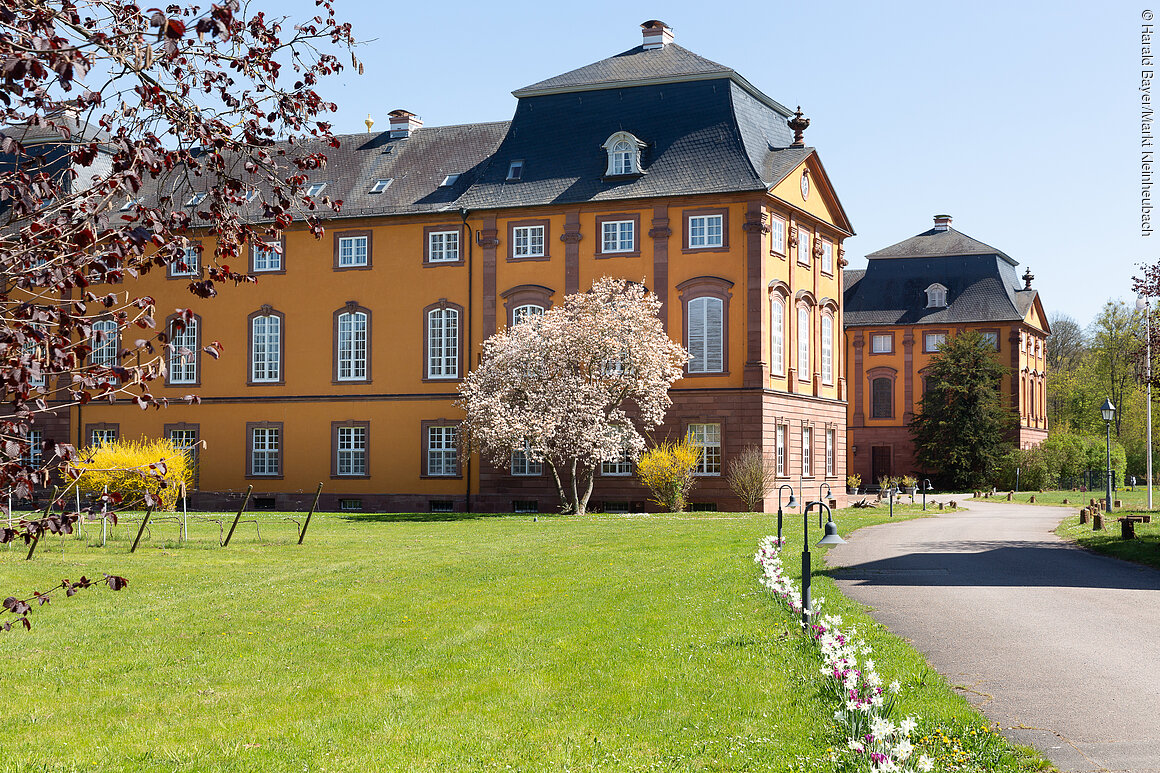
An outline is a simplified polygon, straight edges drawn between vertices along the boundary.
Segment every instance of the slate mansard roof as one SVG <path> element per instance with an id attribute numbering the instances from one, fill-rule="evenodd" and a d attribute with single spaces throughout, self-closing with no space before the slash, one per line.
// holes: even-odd
<path id="1" fill-rule="evenodd" d="M 845 272 L 844 319 L 845 327 L 905 324 L 942 324 L 1019 321 L 1024 319 L 1037 298 L 1037 290 L 1025 289 L 1015 271 L 1016 261 L 1000 251 L 949 227 L 945 230 L 934 229 L 868 255 L 869 263 L 865 271 L 851 270 Z M 947 307 L 927 308 L 926 288 L 937 283 L 947 288 Z"/>

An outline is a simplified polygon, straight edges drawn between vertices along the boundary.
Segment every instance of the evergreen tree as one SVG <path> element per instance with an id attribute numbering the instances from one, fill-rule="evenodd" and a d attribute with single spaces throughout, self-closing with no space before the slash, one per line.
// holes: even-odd
<path id="1" fill-rule="evenodd" d="M 970 331 L 948 339 L 941 345 L 928 370 L 927 389 L 910 429 L 915 441 L 917 461 L 922 468 L 943 477 L 950 487 L 965 490 L 985 485 L 1004 449 L 1005 434 L 1011 422 L 1010 413 L 1003 407 L 999 383 L 1008 372 L 999 362 L 993 347 L 980 333 Z"/>

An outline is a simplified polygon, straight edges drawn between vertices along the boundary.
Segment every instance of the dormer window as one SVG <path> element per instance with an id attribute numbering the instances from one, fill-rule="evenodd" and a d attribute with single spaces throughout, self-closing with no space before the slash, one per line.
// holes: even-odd
<path id="1" fill-rule="evenodd" d="M 372 187 L 369 191 L 370 194 L 378 194 L 383 192 L 390 186 L 393 181 L 393 178 L 380 178 L 382 179 L 377 179 Z"/>
<path id="2" fill-rule="evenodd" d="M 608 156 L 606 176 L 611 177 L 621 177 L 642 174 L 640 159 L 640 152 L 646 145 L 630 133 L 621 131 L 614 134 L 602 145 Z"/>
<path id="3" fill-rule="evenodd" d="M 925 291 L 928 299 L 927 308 L 945 308 L 947 305 L 947 288 L 940 284 L 936 283 L 929 286 Z"/>
<path id="4" fill-rule="evenodd" d="M 524 167 L 524 160 L 513 160 L 509 165 L 509 169 L 506 180 L 511 181 L 517 181 L 521 180 Z"/>

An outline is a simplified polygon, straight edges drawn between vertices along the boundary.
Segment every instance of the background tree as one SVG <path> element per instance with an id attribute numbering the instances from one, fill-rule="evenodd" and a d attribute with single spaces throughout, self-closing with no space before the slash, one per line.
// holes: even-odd
<path id="1" fill-rule="evenodd" d="M 1138 381 L 1138 365 L 1144 334 L 1143 316 L 1135 309 L 1118 300 L 1109 300 L 1089 327 L 1088 335 L 1091 345 L 1094 366 L 1098 381 L 1117 408 L 1114 420 L 1113 430 L 1118 437 L 1133 408 L 1128 399 L 1129 394 L 1135 391 Z"/>
<path id="2" fill-rule="evenodd" d="M 1012 422 L 1012 415 L 1002 405 L 999 383 L 1008 372 L 999 362 L 993 346 L 978 332 L 968 331 L 945 340 L 929 366 L 927 390 L 921 401 L 919 411 L 910 425 L 916 448 L 916 457 L 920 466 L 944 478 L 951 488 L 970 489 L 987 483 L 1003 450 L 1004 437 Z"/>
<path id="3" fill-rule="evenodd" d="M 150 393 L 149 383 L 164 374 L 168 336 L 152 332 L 158 312 L 151 297 L 135 297 L 129 288 L 99 297 L 85 288 L 137 276 L 157 266 L 185 263 L 193 234 L 204 231 L 215 235 L 214 255 L 200 256 L 208 276 L 192 278 L 188 289 L 200 298 L 214 296 L 217 283 L 250 281 L 234 269 L 255 240 L 275 241 L 297 218 L 317 237 L 323 232 L 315 207 L 342 204 L 305 197 L 306 172 L 325 164 L 325 150 L 336 142 L 324 117 L 335 108 L 316 91 L 319 80 L 344 69 L 333 50 L 350 52 L 352 28 L 336 20 L 329 0 L 317 0 L 317 15 L 300 25 L 234 0 L 202 6 L 170 4 L 163 11 L 111 0 L 19 0 L 0 7 L 0 270 L 5 285 L 0 298 L 0 366 L 7 409 L 0 417 L 0 485 L 20 498 L 49 483 L 48 467 L 75 454 L 64 438 L 47 438 L 42 469 L 26 470 L 29 428 L 41 414 L 98 399 L 113 401 L 128 395 L 143 408 L 165 404 Z M 115 321 L 123 347 L 101 365 L 90 364 L 95 316 Z M 205 350 L 216 357 L 220 348 L 211 342 Z"/>
<path id="4" fill-rule="evenodd" d="M 660 301 L 638 284 L 606 277 L 597 280 L 589 292 L 571 295 L 541 316 L 530 316 L 484 341 L 481 364 L 460 384 L 458 405 L 466 412 L 463 424 L 465 448 L 479 451 L 498 466 L 508 466 L 513 452 L 524 451 L 530 461 L 548 464 L 566 512 L 584 514 L 593 488 L 594 474 L 601 462 L 628 457 L 635 460 L 645 445 L 636 424 L 647 430 L 660 424 L 671 402 L 667 390 L 681 375 L 689 354 L 666 335 L 659 317 Z"/>
<path id="5" fill-rule="evenodd" d="M 775 487 L 777 479 L 775 459 L 764 453 L 759 445 L 750 445 L 729 462 L 725 478 L 731 490 L 744 502 L 747 512 L 762 512 L 764 508 L 764 500 Z"/>

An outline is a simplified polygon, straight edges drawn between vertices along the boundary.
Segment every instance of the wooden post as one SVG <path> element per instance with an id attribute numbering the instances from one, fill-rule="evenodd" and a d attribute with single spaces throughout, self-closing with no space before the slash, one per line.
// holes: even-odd
<path id="1" fill-rule="evenodd" d="M 1121 518 L 1119 519 L 1121 526 L 1121 539 L 1126 540 L 1131 540 L 1136 538 L 1133 519 L 1128 518 Z"/>
<path id="2" fill-rule="evenodd" d="M 1103 515 L 1097 511 L 1092 518 L 1092 527 L 1094 531 L 1099 531 L 1104 529 L 1103 519 Z"/>
<path id="3" fill-rule="evenodd" d="M 1082 525 L 1088 523 L 1088 516 L 1089 512 L 1087 508 L 1082 508 L 1079 512 L 1079 523 Z"/>
<path id="4" fill-rule="evenodd" d="M 182 541 L 188 541 L 188 525 L 187 521 L 188 517 L 186 500 L 187 494 L 186 486 L 184 481 L 181 482 L 181 490 L 183 513 L 182 536 Z"/>
<path id="5" fill-rule="evenodd" d="M 134 553 L 137 548 L 138 544 L 150 518 L 153 508 L 148 508 L 138 532 L 131 548 L 131 553 Z"/>
<path id="6" fill-rule="evenodd" d="M 298 546 L 302 544 L 312 516 L 317 506 L 323 486 L 323 482 L 320 482 L 311 508 L 301 530 L 298 542 Z"/>
<path id="7" fill-rule="evenodd" d="M 1029 502 L 1033 504 L 1036 502 L 1036 497 L 1035 495 L 1031 495 Z"/>
<path id="8" fill-rule="evenodd" d="M 249 485 L 242 504 L 233 522 L 224 542 L 222 543 L 222 547 L 227 547 L 231 539 L 241 515 L 247 507 L 249 499 L 254 485 Z"/>

